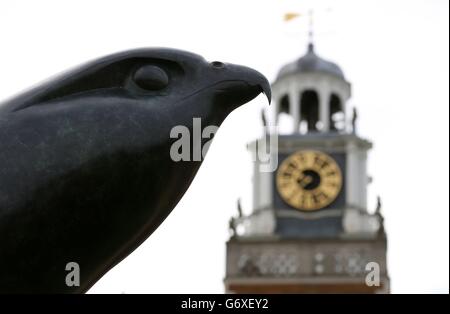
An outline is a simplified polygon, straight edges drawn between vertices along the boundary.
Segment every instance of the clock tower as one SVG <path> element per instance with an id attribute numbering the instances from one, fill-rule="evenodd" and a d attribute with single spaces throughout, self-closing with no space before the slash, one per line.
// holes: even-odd
<path id="1" fill-rule="evenodd" d="M 273 105 L 269 120 L 282 127 L 289 126 L 289 130 L 281 135 L 267 128 L 264 136 L 248 145 L 254 159 L 253 192 L 253 211 L 245 217 L 239 207 L 239 216 L 230 220 L 230 228 L 233 234 L 227 244 L 225 289 L 230 293 L 388 293 L 390 289 L 386 261 L 387 241 L 381 213 L 381 202 L 379 198 L 377 209 L 371 214 L 367 207 L 367 187 L 370 181 L 367 171 L 367 155 L 372 146 L 371 142 L 358 136 L 356 128 L 357 113 L 354 108 L 350 114 L 346 105 L 351 95 L 351 86 L 338 65 L 320 58 L 316 53 L 313 44 L 309 44 L 305 55 L 281 68 L 273 85 Z M 269 155 L 270 168 L 258 157 L 261 146 Z"/>

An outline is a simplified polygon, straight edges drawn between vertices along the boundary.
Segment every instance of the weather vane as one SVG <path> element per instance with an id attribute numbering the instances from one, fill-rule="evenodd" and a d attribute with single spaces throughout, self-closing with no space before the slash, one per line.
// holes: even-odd
<path id="1" fill-rule="evenodd" d="M 308 30 L 307 34 L 308 38 L 308 43 L 310 44 L 314 44 L 314 38 L 315 34 L 314 29 L 315 28 L 314 21 L 315 16 L 317 12 L 317 9 L 309 8 L 306 13 L 298 12 L 289 12 L 284 14 L 284 20 L 285 22 L 289 22 L 298 18 L 306 16 L 308 20 Z M 319 11 L 323 11 L 325 13 L 331 12 L 331 8 L 328 8 L 323 10 L 319 10 Z"/>

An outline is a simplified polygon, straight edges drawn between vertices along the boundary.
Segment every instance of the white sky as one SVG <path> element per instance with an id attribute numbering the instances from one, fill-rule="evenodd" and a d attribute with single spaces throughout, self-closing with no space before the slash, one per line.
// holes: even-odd
<path id="1" fill-rule="evenodd" d="M 348 105 L 358 105 L 360 134 L 374 141 L 375 147 L 370 156 L 369 169 L 375 180 L 370 189 L 370 208 L 374 208 L 376 194 L 382 195 L 389 241 L 389 265 L 393 293 L 449 292 L 449 58 L 449 1 L 356 1 L 314 1 L 316 12 L 316 49 L 319 55 L 337 62 L 353 85 L 353 97 Z M 208 59 L 244 64 L 256 68 L 273 80 L 280 66 L 303 54 L 306 46 L 306 22 L 300 20 L 287 25 L 281 19 L 286 11 L 307 11 L 312 1 L 253 0 L 153 1 L 35 1 L 1 0 L 0 5 L 1 75 L 0 99 L 4 99 L 56 73 L 91 59 L 117 51 L 146 46 L 167 46 L 197 52 Z M 261 134 L 260 111 L 267 104 L 261 95 L 248 105 L 235 111 L 224 123 L 195 181 L 175 210 L 157 231 L 137 250 L 93 287 L 91 293 L 222 293 L 225 268 L 225 242 L 228 237 L 227 223 L 230 216 L 235 214 L 236 199 L 242 195 L 246 212 L 251 211 L 251 161 L 244 144 Z"/>

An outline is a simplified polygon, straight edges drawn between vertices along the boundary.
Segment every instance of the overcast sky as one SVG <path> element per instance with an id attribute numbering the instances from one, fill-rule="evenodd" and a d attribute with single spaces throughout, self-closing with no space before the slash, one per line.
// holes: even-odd
<path id="1" fill-rule="evenodd" d="M 306 12 L 312 6 L 316 11 L 316 50 L 319 55 L 338 63 L 353 86 L 353 96 L 348 105 L 359 107 L 359 134 L 375 142 L 374 150 L 370 153 L 369 170 L 375 181 L 370 187 L 369 209 L 374 209 L 376 194 L 382 196 L 389 240 L 388 260 L 393 292 L 448 292 L 449 288 L 449 75 L 449 15 L 448 1 L 313 1 L 252 0 L 154 1 L 43 1 L 1 0 L 0 5 L 1 76 L 0 99 L 4 99 L 50 76 L 91 59 L 117 51 L 146 46 L 168 46 L 196 52 L 209 59 L 244 64 L 258 69 L 273 81 L 280 66 L 304 54 L 306 46 L 306 19 L 285 23 L 281 17 L 288 11 Z M 228 238 L 227 221 L 236 211 L 235 204 L 238 197 L 243 197 L 245 212 L 251 212 L 251 159 L 245 149 L 245 144 L 261 134 L 260 109 L 268 105 L 261 96 L 231 115 L 220 130 L 202 167 L 190 189 L 174 211 L 158 230 L 140 247 L 94 286 L 90 292 L 141 293 L 222 293 L 225 268 L 225 242 Z"/>

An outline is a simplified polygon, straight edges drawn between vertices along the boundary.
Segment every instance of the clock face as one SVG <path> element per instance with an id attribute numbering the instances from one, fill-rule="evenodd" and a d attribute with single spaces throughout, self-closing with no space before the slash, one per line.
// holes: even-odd
<path id="1" fill-rule="evenodd" d="M 334 159 L 328 155 L 318 151 L 305 150 L 294 153 L 284 160 L 277 171 L 276 180 L 276 186 L 281 197 L 286 203 L 295 208 L 300 210 L 309 211 L 317 210 L 325 207 L 334 201 L 338 195 L 342 187 L 342 176 L 340 168 Z"/>

